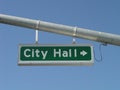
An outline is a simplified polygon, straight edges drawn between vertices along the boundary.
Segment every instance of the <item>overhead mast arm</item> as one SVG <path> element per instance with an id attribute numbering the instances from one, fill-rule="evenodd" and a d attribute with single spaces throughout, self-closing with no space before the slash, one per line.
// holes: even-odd
<path id="1" fill-rule="evenodd" d="M 18 17 L 8 15 L 0 14 L 0 23 L 8 24 L 22 27 L 30 28 L 36 30 L 40 30 L 54 33 L 66 35 L 71 36 L 73 37 L 73 34 L 74 36 L 75 37 L 80 38 L 91 40 L 99 42 L 104 43 L 115 45 L 120 46 L 120 35 L 112 34 L 103 32 L 95 31 L 87 29 L 80 28 L 76 28 L 76 34 L 74 35 L 74 29 L 76 27 L 69 26 L 58 24 L 47 22 L 43 21 L 30 19 Z M 38 22 L 39 21 L 39 25 L 37 27 Z"/>

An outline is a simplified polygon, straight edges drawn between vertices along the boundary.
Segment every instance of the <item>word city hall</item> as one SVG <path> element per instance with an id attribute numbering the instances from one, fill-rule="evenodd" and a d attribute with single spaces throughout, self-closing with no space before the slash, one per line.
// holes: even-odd
<path id="1" fill-rule="evenodd" d="M 47 58 L 48 56 L 53 55 L 51 57 L 57 58 L 55 57 L 59 58 L 64 57 L 65 58 L 66 57 L 70 57 L 68 58 L 73 57 L 83 56 L 87 55 L 87 52 L 84 50 L 71 49 L 63 50 L 65 49 L 56 48 L 58 49 L 46 50 L 41 50 L 37 48 L 36 49 L 34 48 L 35 49 L 31 48 L 26 48 L 26 50 L 25 48 L 23 52 L 25 53 L 23 53 L 25 58 L 41 58 L 43 60 Z"/>

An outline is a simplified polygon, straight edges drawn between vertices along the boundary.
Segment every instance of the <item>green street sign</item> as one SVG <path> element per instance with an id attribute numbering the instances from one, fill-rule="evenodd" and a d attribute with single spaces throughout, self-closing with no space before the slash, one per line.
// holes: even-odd
<path id="1" fill-rule="evenodd" d="M 89 45 L 85 45 L 83 46 L 78 44 L 66 45 L 41 45 L 38 44 L 34 45 L 20 45 L 19 48 L 19 60 L 18 64 L 21 65 L 92 65 L 94 61 L 93 58 L 93 47 Z"/>

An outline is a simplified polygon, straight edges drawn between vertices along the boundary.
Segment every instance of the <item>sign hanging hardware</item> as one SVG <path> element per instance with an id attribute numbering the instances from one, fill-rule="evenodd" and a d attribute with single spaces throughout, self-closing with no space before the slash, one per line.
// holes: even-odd
<path id="1" fill-rule="evenodd" d="M 35 43 L 38 44 L 38 30 L 36 30 L 35 33 Z"/>
<path id="2" fill-rule="evenodd" d="M 40 21 L 37 21 L 35 34 L 35 43 L 38 44 L 39 32 L 38 30 L 39 28 Z"/>
<path id="3" fill-rule="evenodd" d="M 97 57 L 96 59 L 95 49 L 94 52 L 94 57 L 97 62 L 102 62 L 103 60 L 102 47 L 103 46 L 107 46 L 107 43 L 101 43 L 99 46 L 99 50 L 100 56 L 99 60 Z"/>
<path id="4" fill-rule="evenodd" d="M 77 27 L 74 27 L 73 32 L 73 37 L 72 44 L 76 44 L 76 38 L 75 38 L 77 30 Z"/>

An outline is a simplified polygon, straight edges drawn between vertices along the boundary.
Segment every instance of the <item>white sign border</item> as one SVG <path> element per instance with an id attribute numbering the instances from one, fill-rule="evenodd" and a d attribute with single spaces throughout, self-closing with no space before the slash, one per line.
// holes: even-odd
<path id="1" fill-rule="evenodd" d="M 71 66 L 90 66 L 94 64 L 94 55 L 93 46 L 91 45 L 77 44 L 20 44 L 19 46 L 18 61 L 18 65 L 21 66 L 68 66 L 66 65 Z M 42 46 L 49 46 L 47 47 L 51 46 L 55 47 L 53 46 L 64 46 L 62 47 L 67 46 L 90 46 L 91 48 L 91 56 L 92 54 L 91 59 L 90 61 L 24 61 L 20 60 L 20 48 L 23 46 L 33 46 L 34 47 L 39 46 L 37 47 Z"/>

